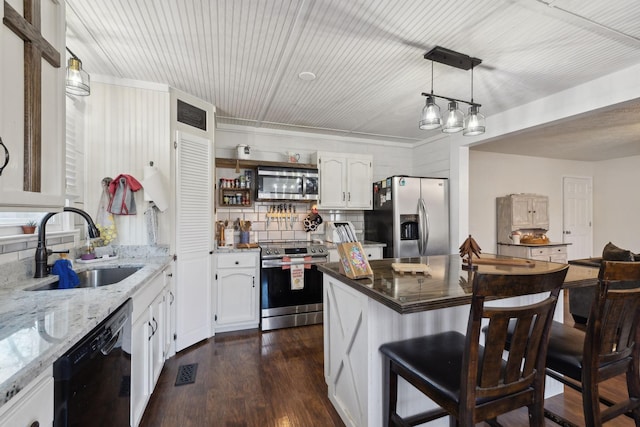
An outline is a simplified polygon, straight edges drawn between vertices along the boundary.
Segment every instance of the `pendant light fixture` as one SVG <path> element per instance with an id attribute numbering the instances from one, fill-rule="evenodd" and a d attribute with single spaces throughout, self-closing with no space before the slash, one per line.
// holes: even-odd
<path id="1" fill-rule="evenodd" d="M 448 112 L 447 112 L 442 130 L 445 133 L 454 133 L 458 132 L 462 130 L 464 126 L 464 115 L 458 107 L 458 103 L 454 100 L 450 100 L 448 107 Z"/>
<path id="2" fill-rule="evenodd" d="M 463 136 L 474 136 L 482 134 L 485 132 L 485 117 L 479 113 L 480 105 L 472 104 L 469 108 L 468 114 L 464 121 L 464 125 Z M 471 102 L 473 103 L 473 65 L 471 71 Z"/>
<path id="3" fill-rule="evenodd" d="M 436 129 L 440 127 L 442 122 L 440 108 L 435 102 L 433 95 L 433 61 L 431 61 L 431 95 L 426 95 L 426 102 L 425 106 L 422 111 L 421 119 L 419 123 L 419 128 L 423 130 L 427 130 Z"/>
<path id="4" fill-rule="evenodd" d="M 425 54 L 423 58 L 431 60 L 432 65 L 431 92 L 421 94 L 426 97 L 426 104 L 422 111 L 421 119 L 419 123 L 419 128 L 425 130 L 437 129 L 442 126 L 442 131 L 446 133 L 452 133 L 463 131 L 463 135 L 468 136 L 480 135 L 485 132 L 485 117 L 479 113 L 480 104 L 473 102 L 473 68 L 481 63 L 481 59 L 475 58 L 438 46 Z M 471 101 L 467 101 L 433 94 L 433 61 L 464 70 L 471 70 Z M 443 119 L 440 114 L 440 108 L 435 102 L 435 98 L 447 99 L 448 103 L 448 109 Z M 466 117 L 458 107 L 458 103 L 469 104 L 469 111 Z"/>
<path id="5" fill-rule="evenodd" d="M 68 61 L 68 65 L 66 71 L 66 92 L 73 95 L 82 96 L 88 96 L 90 93 L 90 77 L 88 73 L 82 69 L 82 63 L 78 57 L 68 48 L 65 49 L 71 54 L 71 57 Z"/>

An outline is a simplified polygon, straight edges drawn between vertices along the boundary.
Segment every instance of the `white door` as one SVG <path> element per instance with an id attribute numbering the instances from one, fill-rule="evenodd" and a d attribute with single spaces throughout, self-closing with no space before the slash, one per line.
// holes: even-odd
<path id="1" fill-rule="evenodd" d="M 592 179 L 589 177 L 563 177 L 563 243 L 569 243 L 567 250 L 568 260 L 587 258 L 593 256 L 592 215 Z"/>
<path id="2" fill-rule="evenodd" d="M 211 140 L 178 131 L 176 135 L 176 250 L 177 254 L 176 267 L 176 327 L 177 331 L 176 352 L 195 343 L 211 336 L 211 315 L 212 211 L 212 145 Z"/>

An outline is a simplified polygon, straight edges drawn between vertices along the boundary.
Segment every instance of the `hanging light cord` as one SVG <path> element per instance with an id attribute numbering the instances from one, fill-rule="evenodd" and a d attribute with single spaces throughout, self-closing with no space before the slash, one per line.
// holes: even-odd
<path id="1" fill-rule="evenodd" d="M 79 58 L 67 47 L 65 47 L 66 49 L 71 55 L 74 59 L 78 60 Z"/>
<path id="2" fill-rule="evenodd" d="M 433 88 L 434 76 L 433 71 L 434 67 L 433 64 L 433 60 L 431 60 L 431 66 L 432 64 L 431 71 L 431 95 L 433 95 Z"/>
<path id="3" fill-rule="evenodd" d="M 473 84 L 474 86 L 473 74 L 474 68 L 472 64 L 471 71 L 471 104 L 473 104 L 474 103 L 473 98 Z"/>

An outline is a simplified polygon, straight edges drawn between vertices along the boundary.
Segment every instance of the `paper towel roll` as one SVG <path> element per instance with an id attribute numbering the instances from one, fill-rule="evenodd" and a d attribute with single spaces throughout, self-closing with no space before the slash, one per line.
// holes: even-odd
<path id="1" fill-rule="evenodd" d="M 168 192 L 162 175 L 155 166 L 144 166 L 144 179 L 142 184 L 144 189 L 144 201 L 153 201 L 160 211 L 163 212 L 168 208 Z"/>

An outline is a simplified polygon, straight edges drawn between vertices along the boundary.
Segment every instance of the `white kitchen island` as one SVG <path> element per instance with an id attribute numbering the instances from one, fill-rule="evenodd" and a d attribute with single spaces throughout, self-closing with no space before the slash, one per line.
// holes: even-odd
<path id="1" fill-rule="evenodd" d="M 468 318 L 471 287 L 471 274 L 463 268 L 459 255 L 447 255 L 417 258 L 387 259 L 370 262 L 374 277 L 356 280 L 350 279 L 339 273 L 339 263 L 330 263 L 319 267 L 324 274 L 324 370 L 329 398 L 347 426 L 374 427 L 383 425 L 382 388 L 383 359 L 378 349 L 383 343 L 450 330 L 465 332 Z M 414 414 L 436 405 L 400 379 L 398 395 L 398 412 L 402 415 Z M 534 268 L 480 266 L 481 272 L 512 273 L 536 273 L 562 268 L 561 264 L 537 261 Z M 566 286 L 584 286 L 594 284 L 598 269 L 571 266 L 565 282 Z M 392 271 L 391 262 L 425 263 L 430 266 L 430 275 L 400 275 Z M 560 393 L 563 389 L 560 383 L 547 380 L 546 396 Z M 563 320 L 562 298 L 557 305 L 555 319 Z M 429 424 L 435 426 L 449 426 L 446 416 Z M 522 297 L 529 302 L 540 300 L 542 296 Z M 483 258 L 498 256 L 483 253 Z M 492 303 L 496 305 L 507 303 L 503 300 Z"/>

